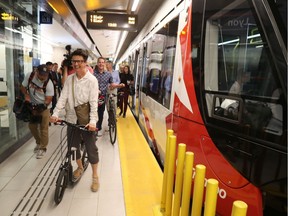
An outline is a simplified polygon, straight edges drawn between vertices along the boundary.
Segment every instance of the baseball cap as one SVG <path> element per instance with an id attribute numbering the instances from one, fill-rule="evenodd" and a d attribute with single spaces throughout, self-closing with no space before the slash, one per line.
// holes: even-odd
<path id="1" fill-rule="evenodd" d="M 40 65 L 37 67 L 38 71 L 39 74 L 42 75 L 47 75 L 49 73 L 45 64 L 41 64 L 43 65 Z"/>

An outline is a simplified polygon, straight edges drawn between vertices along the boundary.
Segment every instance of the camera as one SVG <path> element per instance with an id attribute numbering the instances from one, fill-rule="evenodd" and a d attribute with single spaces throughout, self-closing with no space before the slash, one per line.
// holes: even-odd
<path id="1" fill-rule="evenodd" d="M 71 47 L 72 49 L 71 45 L 67 45 L 65 46 L 66 52 L 66 54 L 62 55 L 65 57 L 63 61 L 62 62 L 62 66 L 61 64 L 62 68 L 64 66 L 68 67 L 68 69 L 72 68 L 71 55 Z"/>

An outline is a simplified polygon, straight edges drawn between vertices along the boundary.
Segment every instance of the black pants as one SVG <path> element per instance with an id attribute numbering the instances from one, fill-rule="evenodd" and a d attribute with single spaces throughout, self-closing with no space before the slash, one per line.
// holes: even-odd
<path id="1" fill-rule="evenodd" d="M 129 93 L 129 89 L 127 90 L 126 88 L 124 91 L 124 95 L 123 93 L 120 97 L 120 102 L 119 109 L 120 107 L 120 112 L 124 114 L 122 115 L 126 115 L 126 114 L 128 103 Z"/>
<path id="2" fill-rule="evenodd" d="M 97 164 L 99 161 L 99 156 L 98 149 L 96 145 L 96 133 L 94 132 L 90 132 L 82 131 L 79 129 L 68 126 L 67 129 L 67 143 L 68 141 L 70 146 L 70 143 L 72 147 L 76 147 L 77 148 L 76 153 L 76 158 L 77 160 L 81 158 L 81 155 L 79 147 L 83 139 L 87 152 L 88 156 L 88 161 L 92 164 Z"/>
<path id="3" fill-rule="evenodd" d="M 104 117 L 105 107 L 105 101 L 102 105 L 98 106 L 98 121 L 96 125 L 97 129 L 100 131 L 102 129 L 103 115 Z"/>

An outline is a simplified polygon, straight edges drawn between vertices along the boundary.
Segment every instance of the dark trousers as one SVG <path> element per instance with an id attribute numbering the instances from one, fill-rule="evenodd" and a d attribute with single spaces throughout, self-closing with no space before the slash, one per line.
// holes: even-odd
<path id="1" fill-rule="evenodd" d="M 105 101 L 102 105 L 98 106 L 98 121 L 96 125 L 97 129 L 100 131 L 102 129 L 102 125 L 103 119 L 105 108 Z"/>
<path id="2" fill-rule="evenodd" d="M 125 89 L 124 94 L 120 96 L 120 104 L 119 109 L 120 107 L 120 112 L 124 114 L 122 115 L 126 115 L 127 108 L 128 104 L 129 92 L 130 91 Z"/>
<path id="3" fill-rule="evenodd" d="M 99 162 L 99 158 L 98 149 L 96 145 L 96 133 L 94 132 L 90 132 L 82 131 L 79 129 L 68 126 L 67 129 L 67 142 L 69 142 L 69 146 L 70 145 L 77 148 L 76 153 L 76 159 L 80 159 L 81 157 L 80 149 L 79 148 L 82 141 L 84 142 L 87 152 L 88 156 L 88 161 L 92 164 L 96 164 Z"/>

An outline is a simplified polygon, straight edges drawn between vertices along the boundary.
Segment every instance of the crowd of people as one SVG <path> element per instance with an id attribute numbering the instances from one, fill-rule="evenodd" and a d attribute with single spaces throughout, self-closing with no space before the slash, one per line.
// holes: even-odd
<path id="1" fill-rule="evenodd" d="M 48 62 L 39 66 L 25 76 L 21 86 L 21 91 L 25 97 L 25 101 L 31 102 L 33 109 L 32 113 L 33 117 L 29 123 L 29 128 L 36 142 L 34 150 L 37 159 L 43 158 L 46 152 L 49 141 L 49 125 L 55 123 L 60 120 L 62 111 L 65 111 L 65 120 L 74 124 L 84 124 L 88 131 L 92 131 L 92 133 L 78 130 L 73 130 L 74 136 L 73 140 L 70 140 L 72 128 L 67 125 L 67 140 L 73 146 L 78 147 L 82 140 L 87 150 L 88 158 L 92 168 L 92 179 L 91 190 L 94 192 L 98 191 L 99 185 L 99 180 L 97 172 L 97 167 L 99 160 L 99 155 L 96 143 L 96 136 L 102 136 L 103 132 L 102 127 L 103 119 L 105 112 L 105 106 L 108 92 L 119 95 L 115 101 L 115 106 L 119 107 L 120 111 L 118 117 L 123 116 L 125 119 L 128 103 L 129 93 L 129 89 L 134 83 L 134 79 L 132 74 L 128 65 L 120 65 L 119 71 L 113 69 L 113 63 L 102 57 L 97 58 L 97 63 L 94 69 L 88 65 L 88 51 L 81 49 L 76 49 L 70 56 L 71 65 L 62 64 L 59 68 L 57 63 Z M 80 151 L 76 151 L 76 162 L 78 167 L 73 173 L 73 178 L 80 178 L 83 172 L 83 168 Z M 87 119 L 83 120 L 78 113 L 81 112 L 86 112 Z M 100 98 L 103 98 L 104 102 L 99 104 Z M 88 110 L 82 107 L 88 106 Z"/>

